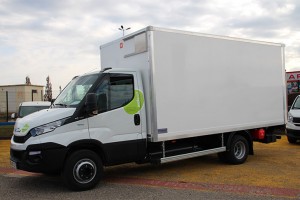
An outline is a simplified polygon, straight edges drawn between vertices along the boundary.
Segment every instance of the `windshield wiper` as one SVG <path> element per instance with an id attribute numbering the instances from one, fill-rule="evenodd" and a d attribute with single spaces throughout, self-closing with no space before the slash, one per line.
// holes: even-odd
<path id="1" fill-rule="evenodd" d="M 69 106 L 68 105 L 60 103 L 56 104 L 54 104 L 54 106 L 58 106 L 65 107 L 65 108 Z"/>

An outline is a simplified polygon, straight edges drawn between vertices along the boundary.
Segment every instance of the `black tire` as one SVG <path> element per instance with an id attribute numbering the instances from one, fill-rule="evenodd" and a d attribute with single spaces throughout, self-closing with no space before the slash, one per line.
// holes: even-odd
<path id="1" fill-rule="evenodd" d="M 297 142 L 297 139 L 289 137 L 287 137 L 289 143 L 294 144 Z"/>
<path id="2" fill-rule="evenodd" d="M 65 183 L 71 190 L 80 191 L 87 190 L 92 188 L 96 186 L 103 176 L 103 166 L 100 158 L 95 152 L 88 150 L 80 150 L 71 154 L 67 159 L 62 173 L 62 177 Z"/>
<path id="3" fill-rule="evenodd" d="M 55 176 L 59 176 L 61 172 L 59 171 L 47 171 L 49 172 L 44 172 L 42 173 L 46 176 L 54 177 Z"/>
<path id="4" fill-rule="evenodd" d="M 244 136 L 239 135 L 235 135 L 231 140 L 229 148 L 226 152 L 223 152 L 218 154 L 219 158 L 222 162 L 224 162 L 232 164 L 240 164 L 244 163 L 247 159 L 249 152 L 249 145 L 247 141 Z"/>
<path id="5" fill-rule="evenodd" d="M 221 162 L 228 163 L 227 156 L 227 152 L 220 152 L 222 153 L 218 153 L 218 157 Z"/>

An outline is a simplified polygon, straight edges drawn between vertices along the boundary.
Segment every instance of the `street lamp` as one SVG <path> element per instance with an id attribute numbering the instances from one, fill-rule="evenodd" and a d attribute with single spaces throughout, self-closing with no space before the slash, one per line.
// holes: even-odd
<path id="1" fill-rule="evenodd" d="M 125 29 L 123 26 L 123 25 L 120 26 L 122 27 L 118 29 L 121 30 L 123 33 L 123 37 L 124 35 L 125 30 L 127 30 L 132 29 L 130 27 Z"/>

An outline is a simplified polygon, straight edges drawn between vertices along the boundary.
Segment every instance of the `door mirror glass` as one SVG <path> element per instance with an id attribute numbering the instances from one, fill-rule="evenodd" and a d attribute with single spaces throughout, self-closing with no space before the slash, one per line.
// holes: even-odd
<path id="1" fill-rule="evenodd" d="M 86 107 L 86 111 L 88 115 L 97 115 L 98 113 L 97 105 L 97 101 L 96 94 L 94 93 L 89 93 L 88 95 L 87 93 L 86 100 L 86 104 L 85 102 Z"/>
<path id="2" fill-rule="evenodd" d="M 16 113 L 12 113 L 11 115 L 11 119 L 15 119 L 16 117 Z"/>

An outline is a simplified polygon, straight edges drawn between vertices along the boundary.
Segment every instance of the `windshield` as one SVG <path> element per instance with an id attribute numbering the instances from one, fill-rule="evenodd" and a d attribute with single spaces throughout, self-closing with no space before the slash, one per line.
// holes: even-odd
<path id="1" fill-rule="evenodd" d="M 43 109 L 47 109 L 50 107 L 48 106 L 22 106 L 19 108 L 19 112 L 18 117 L 21 118 L 25 116 L 38 111 Z"/>
<path id="2" fill-rule="evenodd" d="M 300 109 L 300 100 L 299 96 L 298 96 L 294 103 L 292 110 L 293 109 Z"/>
<path id="3" fill-rule="evenodd" d="M 74 78 L 66 87 L 62 92 L 57 98 L 53 104 L 54 107 L 77 107 L 77 106 L 81 101 L 84 97 L 90 88 L 92 86 L 99 76 L 99 74 L 94 74 L 90 75 L 87 75 Z"/>

